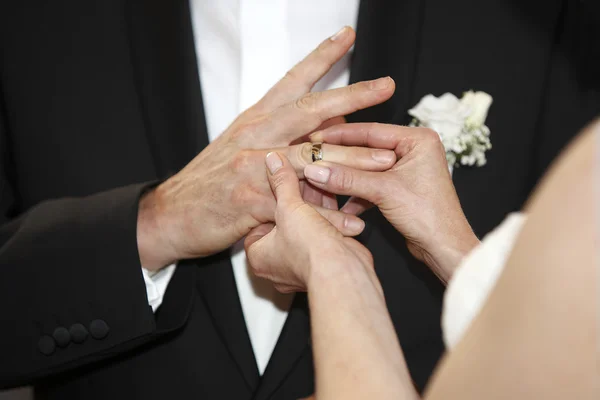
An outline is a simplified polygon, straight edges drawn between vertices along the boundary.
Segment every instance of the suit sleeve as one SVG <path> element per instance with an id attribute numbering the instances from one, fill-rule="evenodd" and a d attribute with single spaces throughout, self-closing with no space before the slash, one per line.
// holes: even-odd
<path id="1" fill-rule="evenodd" d="M 169 316 L 162 323 L 155 319 L 152 309 L 149 305 L 137 249 L 136 229 L 139 197 L 152 183 L 140 183 L 80 198 L 63 198 L 44 201 L 16 217 L 14 211 L 18 196 L 13 184 L 8 138 L 0 108 L 0 385 L 0 389 L 32 384 L 38 380 L 119 354 L 182 326 L 190 312 L 187 307 L 192 291 L 184 281 L 192 281 L 183 274 L 175 274 L 171 283 L 177 293 L 170 300 Z"/>
<path id="2" fill-rule="evenodd" d="M 533 157 L 530 190 L 559 153 L 587 124 L 600 115 L 600 11 L 600 3 L 589 1 L 565 1 L 561 17 L 556 28 L 554 46 L 547 75 L 547 82 L 542 102 L 542 111 L 539 119 L 535 145 L 536 151 Z"/>

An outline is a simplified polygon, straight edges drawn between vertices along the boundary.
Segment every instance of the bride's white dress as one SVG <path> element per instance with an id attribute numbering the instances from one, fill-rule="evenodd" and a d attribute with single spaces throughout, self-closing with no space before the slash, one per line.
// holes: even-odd
<path id="1" fill-rule="evenodd" d="M 502 271 L 507 258 L 511 251 L 515 241 L 526 219 L 525 215 L 521 213 L 511 213 L 496 229 L 485 236 L 480 245 L 473 250 L 461 263 L 449 283 L 445 294 L 442 317 L 442 328 L 446 347 L 450 350 L 457 344 L 469 326 L 481 309 Z"/>

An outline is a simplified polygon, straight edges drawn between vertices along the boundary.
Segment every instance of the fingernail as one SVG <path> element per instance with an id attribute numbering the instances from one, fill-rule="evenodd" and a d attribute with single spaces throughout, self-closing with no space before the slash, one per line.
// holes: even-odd
<path id="1" fill-rule="evenodd" d="M 387 150 L 373 150 L 371 153 L 373 160 L 382 164 L 389 164 L 395 162 L 396 157 L 394 152 Z"/>
<path id="2" fill-rule="evenodd" d="M 331 41 L 335 41 L 337 40 L 344 35 L 347 30 L 347 26 L 345 26 L 336 33 L 332 36 L 330 38 Z"/>
<path id="3" fill-rule="evenodd" d="M 282 166 L 283 165 L 282 161 L 280 157 L 277 153 L 273 152 L 271 152 L 267 154 L 266 159 L 266 164 L 268 169 L 271 174 L 275 174 Z"/>
<path id="4" fill-rule="evenodd" d="M 372 90 L 381 90 L 385 89 L 389 86 L 391 82 L 391 78 L 389 77 L 383 77 L 385 78 L 381 78 L 371 81 L 369 84 L 369 88 Z"/>
<path id="5" fill-rule="evenodd" d="M 359 233 L 360 232 L 364 229 L 365 225 L 364 221 L 359 218 L 353 218 L 347 217 L 349 218 L 345 218 L 345 227 L 350 231 Z"/>
<path id="6" fill-rule="evenodd" d="M 329 168 L 313 164 L 310 164 L 305 167 L 304 172 L 305 177 L 316 182 L 321 183 L 327 183 L 329 179 L 331 172 Z"/>

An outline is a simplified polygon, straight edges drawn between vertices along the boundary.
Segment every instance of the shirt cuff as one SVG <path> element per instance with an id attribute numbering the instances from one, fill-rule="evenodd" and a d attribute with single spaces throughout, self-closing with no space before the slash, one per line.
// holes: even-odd
<path id="1" fill-rule="evenodd" d="M 157 271 L 149 271 L 143 268 L 142 267 L 142 272 L 145 284 L 148 302 L 154 313 L 162 303 L 166 291 L 169 283 L 176 269 L 176 264 L 171 264 Z"/>

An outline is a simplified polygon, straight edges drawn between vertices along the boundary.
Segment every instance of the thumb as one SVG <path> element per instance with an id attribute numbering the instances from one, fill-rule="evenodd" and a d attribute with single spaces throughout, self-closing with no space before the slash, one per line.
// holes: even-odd
<path id="1" fill-rule="evenodd" d="M 270 233 L 273 229 L 275 225 L 272 223 L 265 223 L 267 224 L 262 224 L 255 228 L 250 231 L 246 236 L 244 242 L 244 246 L 247 253 L 248 253 L 252 245 Z"/>
<path id="2" fill-rule="evenodd" d="M 246 237 L 244 244 L 248 263 L 255 275 L 262 277 L 267 276 L 271 266 L 276 265 L 277 259 L 277 253 L 275 245 L 274 247 L 275 233 L 275 225 L 270 223 L 268 224 L 263 224 L 253 229 Z"/>
<path id="3" fill-rule="evenodd" d="M 268 171 L 268 179 L 272 190 L 276 198 L 278 203 L 288 204 L 299 201 L 303 203 L 300 191 L 299 182 L 296 171 L 289 161 L 286 157 L 276 152 L 269 152 L 266 157 L 266 163 Z"/>

